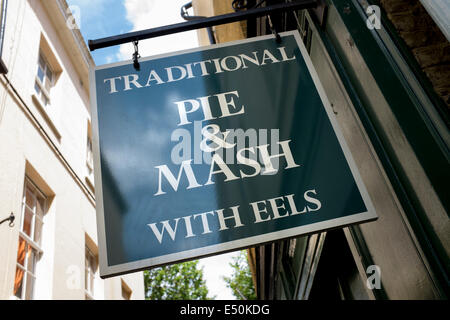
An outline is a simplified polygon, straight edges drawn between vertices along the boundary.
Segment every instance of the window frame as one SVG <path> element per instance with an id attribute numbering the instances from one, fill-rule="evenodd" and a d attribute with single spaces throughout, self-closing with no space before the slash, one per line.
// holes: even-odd
<path id="1" fill-rule="evenodd" d="M 92 129 L 90 120 L 89 122 L 88 120 L 88 127 L 86 141 L 86 164 L 88 168 L 88 173 L 90 176 L 93 172 L 94 168 L 94 163 L 93 144 Z"/>
<path id="2" fill-rule="evenodd" d="M 43 218 L 47 210 L 48 199 L 42 191 L 26 176 L 23 190 L 21 218 L 19 233 L 19 246 L 16 261 L 16 275 L 19 268 L 24 274 L 21 281 L 20 297 L 17 295 L 17 291 L 13 293 L 16 298 L 23 300 L 31 300 L 34 298 L 34 294 L 36 279 L 36 270 L 37 264 L 43 253 L 41 246 L 42 231 L 44 224 L 44 220 Z M 30 223 L 30 235 L 28 235 L 24 229 L 26 209 L 27 208 L 32 215 Z M 23 259 L 23 265 L 19 260 L 19 251 L 21 241 L 25 242 L 25 255 Z M 39 227 L 40 237 L 37 242 L 35 241 L 36 229 L 37 224 L 36 219 L 40 220 L 40 224 Z M 27 204 L 27 195 L 31 195 L 33 209 Z M 31 291 L 27 297 L 27 294 L 29 287 L 29 276 L 33 281 Z M 40 215 L 37 211 L 39 198 L 42 199 L 41 211 Z M 30 269 L 29 260 L 30 256 L 29 251 L 32 252 L 34 259 Z"/>
<path id="3" fill-rule="evenodd" d="M 84 286 L 85 296 L 86 300 L 94 300 L 95 284 L 95 280 L 97 265 L 97 257 L 95 253 L 85 244 L 85 273 Z"/>
<path id="4" fill-rule="evenodd" d="M 38 58 L 37 63 L 38 69 L 36 74 L 35 79 L 34 91 L 41 104 L 45 107 L 51 105 L 50 90 L 54 86 L 56 74 L 50 64 L 41 50 L 39 50 Z M 41 69 L 41 59 L 44 67 L 43 72 L 43 81 L 39 77 L 39 69 Z M 49 81 L 49 89 L 46 88 L 46 81 Z M 51 81 L 48 76 L 49 71 L 51 75 Z M 39 92 L 36 87 L 36 85 L 39 89 Z M 43 98 L 44 95 L 45 101 Z"/>

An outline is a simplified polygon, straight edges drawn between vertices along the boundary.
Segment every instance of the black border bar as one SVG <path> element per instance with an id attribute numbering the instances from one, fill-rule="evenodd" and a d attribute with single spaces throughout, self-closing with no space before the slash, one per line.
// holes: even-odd
<path id="1" fill-rule="evenodd" d="M 313 8 L 317 7 L 317 0 L 297 0 L 297 1 L 252 9 L 221 15 L 180 23 L 174 24 L 138 31 L 88 41 L 89 49 L 92 51 L 99 49 L 118 45 L 122 44 L 166 35 L 224 24 L 230 23 L 243 20 L 294 10 L 299 10 Z"/>

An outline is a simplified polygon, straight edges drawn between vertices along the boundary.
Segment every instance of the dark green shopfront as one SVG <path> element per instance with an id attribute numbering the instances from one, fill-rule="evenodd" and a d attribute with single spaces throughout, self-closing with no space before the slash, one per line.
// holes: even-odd
<path id="1" fill-rule="evenodd" d="M 450 176 L 449 161 L 450 45 L 442 31 L 419 1 L 406 1 L 326 0 L 326 11 L 322 23 L 316 11 L 308 10 L 272 16 L 276 31 L 299 30 L 372 200 L 379 217 L 377 221 L 274 243 L 250 249 L 250 261 L 259 299 L 447 299 L 449 295 L 449 254 L 450 250 L 449 187 Z M 248 37 L 271 33 L 266 17 L 247 21 L 246 32 Z M 380 20 L 372 20 L 372 28 L 367 25 L 372 12 L 368 6 L 377 6 L 380 10 Z M 267 0 L 266 5 L 282 2 Z"/>

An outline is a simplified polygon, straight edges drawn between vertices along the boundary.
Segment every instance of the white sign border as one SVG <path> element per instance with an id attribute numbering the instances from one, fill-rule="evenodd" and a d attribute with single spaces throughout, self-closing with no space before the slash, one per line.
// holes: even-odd
<path id="1" fill-rule="evenodd" d="M 111 266 L 107 265 L 107 253 L 101 172 L 98 123 L 95 71 L 108 68 L 132 64 L 132 60 L 92 67 L 89 72 L 90 82 L 91 117 L 93 129 L 95 190 L 99 255 L 100 278 L 106 278 L 143 270 L 171 263 L 181 262 L 186 260 L 220 254 L 278 240 L 310 234 L 335 228 L 341 228 L 355 223 L 372 221 L 378 218 L 371 200 L 335 117 L 327 97 L 306 49 L 297 30 L 279 33 L 280 37 L 294 36 L 325 109 L 342 150 L 367 209 L 365 212 L 307 225 L 278 231 L 200 248 L 165 255 Z M 141 62 L 200 51 L 204 51 L 213 49 L 269 39 L 275 39 L 274 34 L 252 38 L 174 52 L 139 59 Z"/>

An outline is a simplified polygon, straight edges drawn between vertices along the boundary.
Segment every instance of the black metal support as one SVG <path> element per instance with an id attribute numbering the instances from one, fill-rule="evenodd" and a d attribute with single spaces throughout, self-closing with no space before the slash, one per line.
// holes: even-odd
<path id="1" fill-rule="evenodd" d="M 271 18 L 269 14 L 267 17 L 270 29 L 271 29 L 272 34 L 274 34 L 276 38 L 276 42 L 279 43 L 281 43 L 281 38 L 273 24 Z"/>
<path id="2" fill-rule="evenodd" d="M 208 17 L 202 16 L 195 16 L 189 15 L 188 11 L 186 11 L 192 7 L 192 1 L 189 2 L 181 7 L 181 12 L 180 14 L 183 19 L 187 21 L 191 21 L 196 20 L 207 18 Z M 212 27 L 207 27 L 207 32 L 210 43 L 211 44 L 216 44 L 216 40 L 214 36 L 214 31 L 213 33 Z"/>
<path id="3" fill-rule="evenodd" d="M 317 0 L 299 0 L 292 2 L 279 4 L 237 12 L 180 23 L 139 31 L 88 41 L 90 51 L 136 41 L 172 34 L 176 33 L 210 27 L 218 25 L 225 24 L 257 17 L 266 16 L 270 14 L 275 14 L 295 10 L 299 10 L 313 8 L 317 7 Z"/>
<path id="4" fill-rule="evenodd" d="M 15 217 L 13 213 L 12 211 L 9 217 L 4 219 L 0 221 L 0 225 L 7 221 L 9 221 L 9 226 L 12 227 L 14 226 L 14 223 Z"/>
<path id="5" fill-rule="evenodd" d="M 140 65 L 138 60 L 140 57 L 140 55 L 138 51 L 138 41 L 133 41 L 133 43 L 135 51 L 133 54 L 132 59 L 133 57 L 133 65 L 137 72 L 138 71 L 140 70 Z"/>

